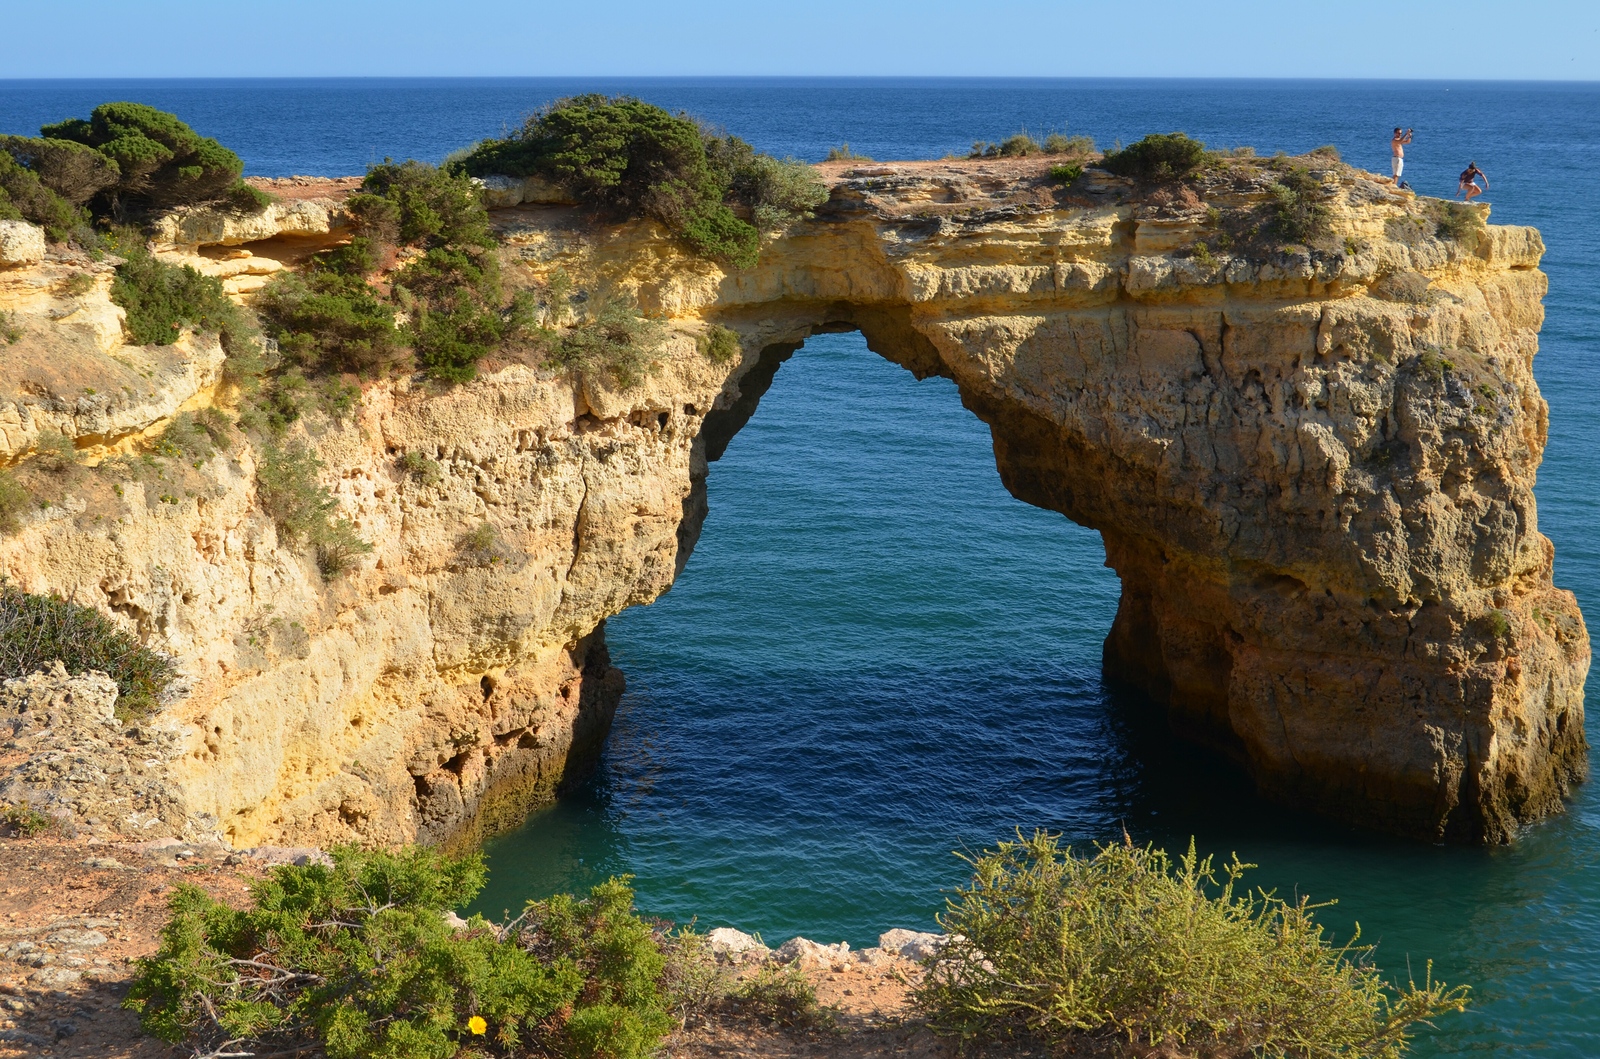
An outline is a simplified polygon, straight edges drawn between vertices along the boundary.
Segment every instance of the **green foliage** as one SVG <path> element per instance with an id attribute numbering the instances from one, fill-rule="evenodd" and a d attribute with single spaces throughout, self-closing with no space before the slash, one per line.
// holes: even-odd
<path id="1" fill-rule="evenodd" d="M 768 964 L 736 986 L 730 995 L 738 1010 L 767 1022 L 786 1027 L 808 1026 L 824 1021 L 813 984 L 797 965 L 791 964 L 781 967 Z"/>
<path id="2" fill-rule="evenodd" d="M 20 527 L 20 516 L 29 508 L 29 495 L 27 491 L 10 471 L 0 467 L 0 534 L 8 534 L 16 532 Z"/>
<path id="3" fill-rule="evenodd" d="M 92 274 L 85 272 L 75 272 L 66 278 L 59 287 L 60 292 L 69 297 L 76 297 L 88 293 L 95 286 L 95 278 Z"/>
<path id="4" fill-rule="evenodd" d="M 79 468 L 80 462 L 74 439 L 57 431 L 47 431 L 39 434 L 34 442 L 32 452 L 32 460 L 39 469 L 55 474 L 64 474 Z"/>
<path id="5" fill-rule="evenodd" d="M 400 243 L 420 247 L 493 248 L 495 243 L 480 193 L 467 176 L 443 170 L 415 159 L 398 163 L 388 160 L 370 168 L 364 180 L 358 214 L 362 227 L 370 228 L 393 223 Z M 382 207 L 365 196 L 374 196 L 389 203 L 391 207 Z"/>
<path id="6" fill-rule="evenodd" d="M 319 568 L 325 577 L 332 578 L 350 568 L 360 555 L 370 553 L 372 546 L 360 537 L 353 523 L 345 516 L 333 517 L 338 508 L 338 500 L 317 480 L 323 464 L 304 442 L 297 441 L 287 446 L 268 443 L 261 450 L 256 469 L 257 495 L 262 507 L 272 518 L 284 542 L 291 546 L 304 542 L 316 547 Z"/>
<path id="7" fill-rule="evenodd" d="M 1091 857 L 1077 857 L 1054 836 L 1039 832 L 968 859 L 974 870 L 970 883 L 949 900 L 940 921 L 952 937 L 914 995 L 936 1029 L 964 1037 L 1031 1038 L 1062 1045 L 1081 1034 L 1119 1042 L 1123 1055 L 1182 1049 L 1185 1053 L 1395 1058 L 1403 1053 L 1409 1025 L 1464 1006 L 1466 991 L 1431 982 L 1399 990 L 1387 984 L 1369 961 L 1370 949 L 1330 944 L 1304 898 L 1292 905 L 1268 894 L 1236 893 L 1237 880 L 1248 865 L 1230 862 L 1219 885 L 1211 860 L 1198 858 L 1193 847 L 1175 863 L 1163 852 L 1126 843 L 1104 846 Z"/>
<path id="8" fill-rule="evenodd" d="M 20 804 L 0 803 L 0 827 L 13 837 L 29 838 L 61 829 L 61 821 L 34 808 L 26 803 Z"/>
<path id="9" fill-rule="evenodd" d="M 174 115 L 143 104 L 116 101 L 95 107 L 88 120 L 70 119 L 40 129 L 46 140 L 68 140 L 91 148 L 116 166 L 116 181 L 92 192 L 101 204 L 96 211 L 115 214 L 130 206 L 155 209 L 222 199 L 236 184 L 244 167 L 238 156 L 211 138 L 201 136 Z"/>
<path id="10" fill-rule="evenodd" d="M 1431 203 L 1436 217 L 1435 233 L 1438 238 L 1454 240 L 1472 249 L 1476 246 L 1485 229 L 1485 223 L 1480 212 L 1467 204 L 1436 199 L 1437 205 Z"/>
<path id="11" fill-rule="evenodd" d="M 1119 151 L 1108 152 L 1099 163 L 1101 167 L 1116 174 L 1146 181 L 1157 181 L 1181 179 L 1194 171 L 1206 157 L 1205 145 L 1180 132 L 1165 134 L 1151 134 Z"/>
<path id="12" fill-rule="evenodd" d="M 93 242 L 87 226 L 86 213 L 45 185 L 36 173 L 22 165 L 9 150 L 0 150 L 0 218 L 27 220 L 45 229 L 47 237 L 53 242 Z"/>
<path id="13" fill-rule="evenodd" d="M 186 327 L 220 334 L 225 350 L 236 351 L 254 343 L 253 329 L 244 313 L 225 294 L 220 280 L 205 276 L 188 266 L 174 266 L 158 260 L 150 254 L 136 234 L 122 233 L 116 241 L 116 251 L 124 257 L 111 286 L 111 299 L 126 310 L 126 328 L 133 343 L 145 345 L 171 345 Z"/>
<path id="14" fill-rule="evenodd" d="M 1064 154 L 1082 157 L 1087 157 L 1095 152 L 1095 142 L 1090 136 L 1067 136 L 1061 133 L 1051 133 L 1045 139 L 1043 145 L 1044 152 L 1050 154 Z"/>
<path id="15" fill-rule="evenodd" d="M 8 311 L 0 311 L 0 340 L 8 345 L 13 344 L 22 337 L 23 331 L 16 322 L 15 314 Z"/>
<path id="16" fill-rule="evenodd" d="M 241 213 L 259 213 L 275 200 L 272 195 L 241 180 L 237 180 L 224 192 L 223 201 L 232 209 Z"/>
<path id="17" fill-rule="evenodd" d="M 713 324 L 697 339 L 697 349 L 714 364 L 721 365 L 736 359 L 741 354 L 742 348 L 738 334 L 725 326 Z"/>
<path id="18" fill-rule="evenodd" d="M 829 189 L 810 165 L 788 158 L 781 160 L 757 152 L 748 144 L 735 136 L 706 140 L 708 160 L 727 189 L 727 200 L 746 207 L 755 227 L 763 232 L 778 231 L 799 220 L 812 218 L 815 209 L 829 198 Z"/>
<path id="19" fill-rule="evenodd" d="M 441 468 L 439 463 L 418 450 L 411 450 L 403 454 L 397 461 L 397 467 L 414 480 L 424 485 L 435 485 L 441 480 Z"/>
<path id="20" fill-rule="evenodd" d="M 1084 171 L 1082 164 L 1072 163 L 1053 165 L 1047 172 L 1047 177 L 1050 182 L 1061 185 L 1071 184 L 1081 177 Z"/>
<path id="21" fill-rule="evenodd" d="M 529 904 L 519 940 L 522 946 L 544 965 L 571 965 L 584 981 L 583 1004 L 575 1009 L 563 1028 L 571 1054 L 587 1057 L 644 1057 L 651 1054 L 656 1043 L 670 1030 L 672 1022 L 658 987 L 666 963 L 649 927 L 632 912 L 632 892 L 625 877 L 600 883 L 584 901 L 565 894 Z"/>
<path id="22" fill-rule="evenodd" d="M 119 165 L 106 155 L 84 144 L 66 139 L 34 138 L 9 135 L 0 137 L 0 149 L 10 154 L 15 161 L 33 173 L 44 186 L 74 207 L 84 206 L 97 194 L 116 185 L 121 175 Z"/>
<path id="23" fill-rule="evenodd" d="M 48 668 L 58 658 L 72 675 L 95 669 L 108 674 L 118 684 L 117 715 L 124 718 L 151 713 L 177 672 L 172 660 L 143 646 L 135 636 L 122 630 L 99 611 L 50 596 L 28 594 L 7 581 L 0 581 L 0 679 L 10 679 Z"/>
<path id="24" fill-rule="evenodd" d="M 458 549 L 462 557 L 468 564 L 476 566 L 490 566 L 503 561 L 498 533 L 492 524 L 485 521 L 462 535 L 458 542 Z"/>
<path id="25" fill-rule="evenodd" d="M 998 152 L 1001 157 L 1025 157 L 1035 154 L 1042 153 L 1043 149 L 1038 142 L 1024 131 L 1012 135 L 1001 142 L 999 146 Z"/>
<path id="26" fill-rule="evenodd" d="M 615 297 L 600 299 L 584 318 L 553 336 L 546 359 L 548 366 L 599 382 L 610 382 L 624 391 L 642 382 L 648 371 L 660 338 L 660 326 L 641 315 L 631 303 Z"/>
<path id="27" fill-rule="evenodd" d="M 1319 181 L 1304 169 L 1296 168 L 1284 174 L 1270 189 L 1273 199 L 1270 229 L 1282 238 L 1293 243 L 1310 244 L 1321 239 L 1328 234 L 1330 213 L 1325 201 L 1327 196 Z"/>
<path id="28" fill-rule="evenodd" d="M 306 368 L 369 373 L 389 365 L 402 354 L 401 335 L 397 329 L 395 309 L 361 278 L 330 269 L 315 269 L 304 276 L 286 272 L 275 278 L 262 292 L 256 303 L 268 334 L 277 340 L 280 352 L 289 363 Z"/>
<path id="29" fill-rule="evenodd" d="M 1325 162 L 1337 162 L 1341 160 L 1340 152 L 1336 145 L 1326 144 L 1313 149 L 1307 152 L 1307 156 Z"/>
<path id="30" fill-rule="evenodd" d="M 484 141 L 452 165 L 461 173 L 477 175 L 541 176 L 567 188 L 584 202 L 616 218 L 651 217 L 682 238 L 697 254 L 742 268 L 753 264 L 760 245 L 756 228 L 735 216 L 723 201 L 730 190 L 731 171 L 708 158 L 708 141 L 714 141 L 692 120 L 630 97 L 590 94 L 559 100 L 534 115 L 510 138 Z"/>
<path id="31" fill-rule="evenodd" d="M 142 960 L 126 1001 L 148 1033 L 213 1054 L 247 1045 L 281 1053 L 317 1051 L 331 1059 L 449 1059 L 455 1055 L 514 1054 L 630 1059 L 647 1059 L 671 1025 L 658 984 L 665 963 L 648 927 L 632 913 L 632 892 L 623 880 L 597 885 L 586 900 L 564 897 L 534 903 L 504 935 L 479 918 L 454 931 L 443 916 L 482 888 L 482 857 L 451 858 L 424 847 L 394 853 L 335 848 L 332 865 L 281 867 L 252 887 L 253 908 L 235 911 L 192 886 L 179 887 L 170 900 L 171 917 L 156 954 Z"/>
<path id="32" fill-rule="evenodd" d="M 830 148 L 825 158 L 827 162 L 841 161 L 846 162 L 870 162 L 874 160 L 870 157 L 853 151 L 848 143 L 844 143 L 839 146 Z"/>

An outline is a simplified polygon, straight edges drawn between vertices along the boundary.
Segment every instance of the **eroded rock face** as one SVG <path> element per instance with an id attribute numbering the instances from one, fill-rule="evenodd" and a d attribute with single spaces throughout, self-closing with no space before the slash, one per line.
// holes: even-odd
<path id="1" fill-rule="evenodd" d="M 522 206 L 498 211 L 508 275 L 533 283 L 563 268 L 588 292 L 625 291 L 668 325 L 651 377 L 631 391 L 513 363 L 444 393 L 397 380 L 368 384 L 355 415 L 306 435 L 327 466 L 326 480 L 374 549 L 351 573 L 325 583 L 308 554 L 284 544 L 254 498 L 255 451 L 243 439 L 183 470 L 182 489 L 145 480 L 32 517 L 0 546 L 0 568 L 23 587 L 98 605 L 181 661 L 193 691 L 161 715 L 187 738 L 168 774 L 190 815 L 237 845 L 469 839 L 519 818 L 594 760 L 623 682 L 604 654 L 603 620 L 666 591 L 704 520 L 706 469 L 750 414 L 783 359 L 817 329 L 860 328 L 872 348 L 920 375 L 944 374 L 992 430 L 999 471 L 1012 493 L 1100 530 L 1124 593 L 1106 648 L 1107 668 L 1162 702 L 1179 731 L 1235 755 L 1270 794 L 1330 816 L 1429 839 L 1499 841 L 1551 811 L 1586 768 L 1581 706 L 1589 643 L 1573 597 L 1551 585 L 1551 545 L 1538 531 L 1532 491 L 1547 415 L 1530 370 L 1542 316 L 1541 240 L 1532 229 L 1488 227 L 1473 245 L 1438 238 L 1416 202 L 1346 168 L 1324 172 L 1342 252 L 1198 250 L 1214 226 L 1206 208 L 1253 209 L 1267 189 L 1234 183 L 1160 201 L 1112 178 L 1089 176 L 1067 191 L 971 165 L 920 164 L 832 174 L 835 196 L 817 217 L 768 242 L 756 269 L 733 274 L 692 258 L 650 224 L 599 228 L 576 209 Z M 737 331 L 743 356 L 717 366 L 695 343 L 713 322 Z M 197 343 L 173 349 L 196 363 L 187 408 L 232 400 L 200 371 Z M 155 436 L 172 415 L 151 404 L 150 421 L 117 428 Z M 487 522 L 493 546 L 464 539 Z M 52 429 L 90 430 L 58 414 Z"/>

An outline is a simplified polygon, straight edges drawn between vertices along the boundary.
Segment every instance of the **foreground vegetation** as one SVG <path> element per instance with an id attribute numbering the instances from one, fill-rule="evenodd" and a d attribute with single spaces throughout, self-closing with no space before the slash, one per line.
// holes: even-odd
<path id="1" fill-rule="evenodd" d="M 450 919 L 450 910 L 471 900 L 485 881 L 481 856 L 451 857 L 425 848 L 390 854 L 347 847 L 334 850 L 330 863 L 278 868 L 251 888 L 252 907 L 233 910 L 191 886 L 175 891 L 158 952 L 142 961 L 126 1002 L 148 1032 L 204 1055 L 321 1053 L 333 1059 L 520 1056 L 644 1059 L 691 1019 L 720 1013 L 785 1026 L 818 1027 L 828 1023 L 803 972 L 769 963 L 740 979 L 711 955 L 704 935 L 638 917 L 626 879 L 611 879 L 581 898 L 562 896 L 532 902 L 509 923 Z M 943 920 L 951 941 L 929 961 L 912 1003 L 935 1030 L 965 1041 L 995 1041 L 1098 1054 L 1392 1059 L 1405 1054 L 1409 1025 L 1464 1006 L 1466 991 L 1430 982 L 1395 990 L 1380 977 L 1364 947 L 1332 945 L 1311 919 L 1315 907 L 1237 891 L 1242 864 L 1228 865 L 1219 884 L 1210 861 L 1119 843 L 1080 858 L 1043 833 L 972 858 L 973 879 L 951 899 Z"/>
<path id="2" fill-rule="evenodd" d="M 252 887 L 253 908 L 233 910 L 191 886 L 176 890 L 158 952 L 142 961 L 127 1000 L 148 1033 L 203 1054 L 297 1054 L 316 1050 L 332 1059 L 446 1059 L 453 1056 L 555 1056 L 644 1059 L 686 1018 L 727 1002 L 777 1021 L 809 1018 L 816 997 L 799 974 L 770 971 L 739 983 L 718 968 L 700 935 L 646 922 L 634 912 L 627 880 L 607 880 L 581 899 L 565 895 L 531 903 L 511 923 L 491 924 L 478 917 L 454 927 L 445 915 L 477 894 L 485 879 L 481 856 L 453 858 L 425 848 L 393 853 L 343 848 L 333 851 L 331 865 L 284 866 Z"/>
<path id="3" fill-rule="evenodd" d="M 971 858 L 972 881 L 952 897 L 940 921 L 951 937 L 916 994 L 934 1027 L 962 1038 L 1030 1039 L 1058 1046 L 1090 1040 L 1134 1056 L 1150 1052 L 1227 1056 L 1396 1057 L 1404 1053 L 1410 1025 L 1465 1006 L 1467 990 L 1430 981 L 1396 990 L 1370 962 L 1370 948 L 1330 943 L 1305 898 L 1294 904 L 1237 886 L 1246 866 L 1235 860 L 1224 866 L 1220 883 L 1211 858 L 1199 859 L 1193 846 L 1175 862 L 1162 851 L 1126 843 L 1103 846 L 1087 858 L 1061 846 L 1058 837 L 1039 832 Z"/>

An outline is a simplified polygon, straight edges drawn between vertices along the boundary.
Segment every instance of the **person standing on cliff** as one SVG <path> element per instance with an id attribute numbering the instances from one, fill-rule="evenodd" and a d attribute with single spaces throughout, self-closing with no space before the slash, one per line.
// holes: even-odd
<path id="1" fill-rule="evenodd" d="M 1475 161 L 1470 161 L 1468 169 L 1460 174 L 1459 190 L 1465 197 L 1464 201 L 1469 202 L 1476 196 L 1485 192 L 1489 186 L 1487 176 L 1476 166 Z M 1479 177 L 1483 178 L 1483 187 L 1479 187 L 1476 182 Z"/>
<path id="2" fill-rule="evenodd" d="M 1404 146 L 1412 142 L 1412 130 L 1408 128 L 1403 130 L 1399 127 L 1395 127 L 1391 142 L 1393 182 L 1397 187 L 1406 187 L 1401 180 L 1404 164 Z"/>

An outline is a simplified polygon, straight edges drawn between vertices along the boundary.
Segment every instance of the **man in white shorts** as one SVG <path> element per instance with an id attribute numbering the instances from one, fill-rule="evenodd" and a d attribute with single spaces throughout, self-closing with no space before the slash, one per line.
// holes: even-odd
<path id="1" fill-rule="evenodd" d="M 1412 142 L 1412 130 L 1395 127 L 1391 143 L 1393 182 L 1398 188 L 1401 184 L 1404 162 L 1404 146 Z"/>

